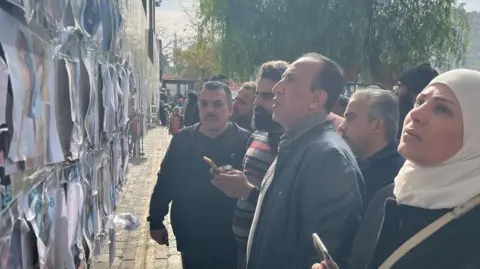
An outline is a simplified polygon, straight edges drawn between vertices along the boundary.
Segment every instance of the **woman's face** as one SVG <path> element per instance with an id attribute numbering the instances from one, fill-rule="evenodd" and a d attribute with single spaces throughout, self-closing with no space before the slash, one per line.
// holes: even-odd
<path id="1" fill-rule="evenodd" d="M 414 108 L 410 111 L 405 119 L 402 133 L 398 150 L 400 154 L 410 161 L 418 165 L 427 166 L 439 164 L 447 160 L 458 152 L 461 148 L 463 144 L 463 119 L 460 105 L 455 95 L 448 87 L 441 84 L 434 84 L 423 90 L 417 97 Z"/>

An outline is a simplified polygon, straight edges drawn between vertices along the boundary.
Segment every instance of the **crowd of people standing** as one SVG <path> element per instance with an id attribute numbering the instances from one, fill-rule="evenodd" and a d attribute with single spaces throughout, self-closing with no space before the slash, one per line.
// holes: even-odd
<path id="1" fill-rule="evenodd" d="M 394 91 L 379 89 L 358 90 L 348 98 L 342 95 L 345 83 L 342 69 L 333 61 L 319 54 L 309 53 L 290 64 L 283 61 L 266 62 L 261 67 L 256 81 L 243 84 L 235 99 L 224 80 L 214 79 L 205 83 L 191 107 L 198 112 L 198 122 L 187 122 L 188 100 L 185 106 L 185 128 L 179 128 L 173 137 L 157 176 L 157 182 L 152 194 L 149 213 L 150 235 L 158 244 L 168 244 L 168 234 L 163 220 L 170 211 L 171 222 L 185 269 L 341 268 L 364 269 L 480 268 L 480 257 L 476 252 L 476 243 L 480 242 L 480 234 L 477 229 L 480 219 L 480 128 L 474 119 L 480 111 L 480 72 L 460 69 L 440 74 L 428 64 L 411 67 L 401 74 Z M 312 242 L 312 233 L 318 234 L 333 260 L 321 256 Z M 214 161 L 213 167 L 203 160 L 205 156 Z"/>

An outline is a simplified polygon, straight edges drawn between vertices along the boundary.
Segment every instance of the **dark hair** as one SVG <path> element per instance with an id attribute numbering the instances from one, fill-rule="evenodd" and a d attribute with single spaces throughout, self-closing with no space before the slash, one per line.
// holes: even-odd
<path id="1" fill-rule="evenodd" d="M 226 84 L 223 83 L 218 81 L 209 81 L 203 84 L 203 89 L 214 91 L 222 91 L 226 94 L 228 103 L 230 104 L 233 103 L 233 100 L 231 91 Z"/>
<path id="2" fill-rule="evenodd" d="M 166 94 L 162 92 L 161 94 L 160 92 L 160 100 L 163 101 L 167 101 L 167 99 L 168 99 Z"/>
<path id="3" fill-rule="evenodd" d="M 349 100 L 349 97 L 348 97 L 344 95 L 340 95 L 337 101 L 338 104 L 344 108 L 346 108 L 348 104 Z"/>
<path id="4" fill-rule="evenodd" d="M 227 80 L 228 82 L 229 78 L 228 77 L 222 74 L 218 74 L 214 76 L 209 80 L 212 81 L 218 81 Z"/>
<path id="5" fill-rule="evenodd" d="M 290 64 L 284 61 L 271 61 L 263 64 L 262 65 L 259 70 L 258 74 L 257 79 L 266 79 L 270 80 L 274 82 L 277 82 L 281 80 L 283 74 Z"/>
<path id="6" fill-rule="evenodd" d="M 256 90 L 256 83 L 254 82 L 245 82 L 245 84 L 244 82 L 240 88 L 243 89 L 241 88 L 251 91 L 253 91 L 255 94 Z"/>
<path id="7" fill-rule="evenodd" d="M 398 79 L 398 82 L 406 86 L 408 92 L 412 93 L 416 95 L 420 93 L 430 82 L 432 80 L 437 76 L 438 76 L 438 72 L 428 63 L 424 63 L 413 67 L 408 68 L 401 73 Z"/>
<path id="8" fill-rule="evenodd" d="M 332 60 L 320 54 L 316 53 L 309 53 L 303 56 L 304 57 L 311 58 L 320 61 L 323 65 L 321 69 L 317 73 L 314 77 L 312 83 L 312 91 L 319 90 L 324 90 L 327 94 L 327 99 L 325 105 L 325 109 L 330 112 L 335 103 L 344 89 L 345 85 L 345 80 L 342 68 L 338 64 Z"/>

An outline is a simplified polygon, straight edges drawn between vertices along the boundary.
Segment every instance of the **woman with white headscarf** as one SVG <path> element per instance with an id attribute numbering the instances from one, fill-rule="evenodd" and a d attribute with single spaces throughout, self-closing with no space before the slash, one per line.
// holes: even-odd
<path id="1" fill-rule="evenodd" d="M 407 159 L 395 180 L 394 199 L 388 199 L 385 204 L 383 222 L 379 232 L 370 236 L 379 236 L 367 269 L 440 269 L 476 269 L 480 268 L 480 122 L 480 72 L 471 70 L 457 69 L 439 75 L 418 95 L 415 106 L 406 117 L 398 150 Z M 351 269 L 364 269 L 351 264 Z M 323 268 L 320 264 L 311 268 Z"/>

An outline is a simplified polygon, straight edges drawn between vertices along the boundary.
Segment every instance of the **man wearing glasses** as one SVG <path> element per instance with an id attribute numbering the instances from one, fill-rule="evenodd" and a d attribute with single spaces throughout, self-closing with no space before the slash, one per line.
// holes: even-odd
<path id="1" fill-rule="evenodd" d="M 274 97 L 272 89 L 277 82 L 281 79 L 282 75 L 288 66 L 288 63 L 281 61 L 271 61 L 263 64 L 259 71 L 256 86 L 256 98 L 254 102 L 253 117 L 253 127 L 255 131 L 252 135 L 249 142 L 249 147 L 245 156 L 243 164 L 243 171 L 249 181 L 236 180 L 220 182 L 212 181 L 213 184 L 223 191 L 227 196 L 238 199 L 233 220 L 233 232 L 238 244 L 238 263 L 237 268 L 241 269 L 245 268 L 245 256 L 248 237 L 255 211 L 261 182 L 268 169 L 273 162 L 277 154 L 280 137 L 284 132 L 281 125 L 272 120 Z"/>
<path id="2" fill-rule="evenodd" d="M 163 222 L 169 210 L 169 205 L 171 201 L 171 222 L 177 243 L 177 249 L 181 252 L 183 268 L 188 269 L 206 268 L 213 269 L 232 269 L 237 267 L 237 247 L 231 227 L 231 219 L 237 200 L 226 196 L 211 184 L 210 166 L 202 160 L 205 155 L 215 162 L 217 166 L 230 165 L 234 168 L 241 169 L 250 133 L 246 130 L 228 121 L 233 111 L 231 91 L 225 84 L 217 81 L 211 81 L 204 84 L 199 94 L 198 103 L 200 123 L 184 128 L 174 136 L 162 162 L 160 170 L 157 175 L 157 182 L 151 197 L 149 222 L 151 237 L 161 245 L 168 244 L 168 235 Z"/>

